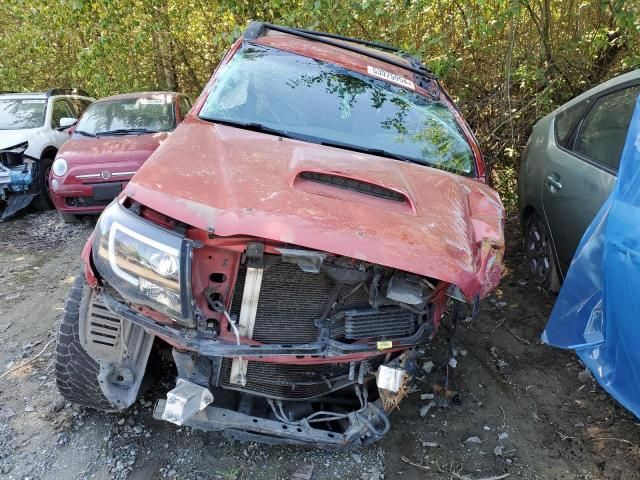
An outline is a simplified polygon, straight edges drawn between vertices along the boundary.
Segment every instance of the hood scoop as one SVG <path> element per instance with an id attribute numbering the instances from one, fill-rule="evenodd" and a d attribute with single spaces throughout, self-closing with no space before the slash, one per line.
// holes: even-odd
<path id="1" fill-rule="evenodd" d="M 363 203 L 371 203 L 375 205 L 393 209 L 398 209 L 415 213 L 414 206 L 407 195 L 399 191 L 376 184 L 350 177 L 337 174 L 313 171 L 301 171 L 294 180 L 294 187 L 312 193 L 324 196 Z"/>

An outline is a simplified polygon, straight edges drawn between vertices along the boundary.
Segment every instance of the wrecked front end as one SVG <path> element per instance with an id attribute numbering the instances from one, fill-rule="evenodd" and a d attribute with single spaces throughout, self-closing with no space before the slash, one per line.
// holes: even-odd
<path id="1" fill-rule="evenodd" d="M 86 300 L 86 320 L 80 328 L 83 347 L 100 364 L 100 388 L 114 410 L 120 410 L 134 403 L 155 338 L 169 346 L 178 373 L 177 386 L 155 406 L 154 416 L 181 425 L 221 432 L 233 439 L 312 446 L 332 449 L 357 448 L 380 439 L 390 428 L 389 413 L 404 396 L 404 388 L 414 370 L 419 346 L 430 342 L 451 300 L 451 284 L 435 279 L 345 256 L 264 239 L 244 237 L 220 237 L 178 224 L 127 199 L 122 205 L 115 201 L 103 214 L 85 251 L 85 273 L 92 288 Z"/>
<path id="2" fill-rule="evenodd" d="M 36 159 L 34 159 L 25 154 L 28 146 L 28 142 L 24 142 L 5 149 L 0 149 L 0 221 L 5 220 L 30 204 L 35 195 L 32 188 L 38 164 Z"/>

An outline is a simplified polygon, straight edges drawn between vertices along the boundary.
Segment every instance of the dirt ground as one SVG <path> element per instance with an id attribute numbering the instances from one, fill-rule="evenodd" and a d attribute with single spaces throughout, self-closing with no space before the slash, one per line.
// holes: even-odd
<path id="1" fill-rule="evenodd" d="M 151 407 L 171 385 L 156 384 L 132 409 L 121 414 L 106 414 L 66 404 L 56 390 L 53 372 L 53 340 L 66 295 L 80 267 L 79 253 L 93 226 L 89 223 L 66 227 L 51 213 L 29 214 L 0 226 L 0 477 L 10 479 L 153 479 L 157 478 L 234 480 L 239 479 L 451 479 L 512 478 L 535 479 L 640 479 L 640 425 L 599 388 L 571 353 L 554 350 L 538 342 L 554 299 L 528 284 L 517 232 L 509 235 L 505 274 L 500 289 L 484 305 L 480 316 L 475 322 L 462 322 L 454 341 L 457 365 L 451 372 L 452 388 L 459 392 L 461 404 L 432 408 L 424 415 L 430 400 L 420 400 L 420 393 L 429 394 L 442 373 L 425 374 L 418 387 L 392 416 L 392 429 L 382 442 L 359 452 L 330 453 L 295 448 L 233 443 L 218 434 L 195 431 L 152 419 Z M 437 373 L 445 357 L 447 332 L 445 328 L 428 353 Z"/>

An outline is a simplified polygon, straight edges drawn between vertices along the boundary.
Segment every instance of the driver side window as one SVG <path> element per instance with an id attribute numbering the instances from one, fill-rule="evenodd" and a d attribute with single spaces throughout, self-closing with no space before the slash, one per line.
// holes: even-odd
<path id="1" fill-rule="evenodd" d="M 52 128 L 60 128 L 60 119 L 65 117 L 72 118 L 76 118 L 76 116 L 73 112 L 71 108 L 65 99 L 59 99 L 54 101 L 52 112 L 52 117 L 51 124 Z"/>

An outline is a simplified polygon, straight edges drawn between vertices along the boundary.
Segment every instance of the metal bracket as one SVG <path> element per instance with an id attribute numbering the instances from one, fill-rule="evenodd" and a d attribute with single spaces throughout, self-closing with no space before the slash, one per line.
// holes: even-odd
<path id="1" fill-rule="evenodd" d="M 327 253 L 322 252 L 298 249 L 282 248 L 275 248 L 282 255 L 282 259 L 284 262 L 297 264 L 302 271 L 309 273 L 319 273 L 322 264 L 327 256 Z"/>
<path id="2" fill-rule="evenodd" d="M 240 313 L 238 323 L 238 328 L 240 336 L 247 338 L 252 338 L 255 322 L 264 269 L 263 261 L 264 257 L 264 245 L 260 243 L 255 242 L 248 244 L 246 251 L 247 271 L 245 280 Z M 239 357 L 233 359 L 231 368 L 230 383 L 244 386 L 246 383 L 246 374 L 248 365 L 247 361 Z"/>
<path id="3" fill-rule="evenodd" d="M 168 392 L 166 402 L 161 415 L 162 419 L 181 426 L 213 401 L 213 395 L 208 389 L 183 379 L 178 379 L 177 383 L 175 388 Z"/>

